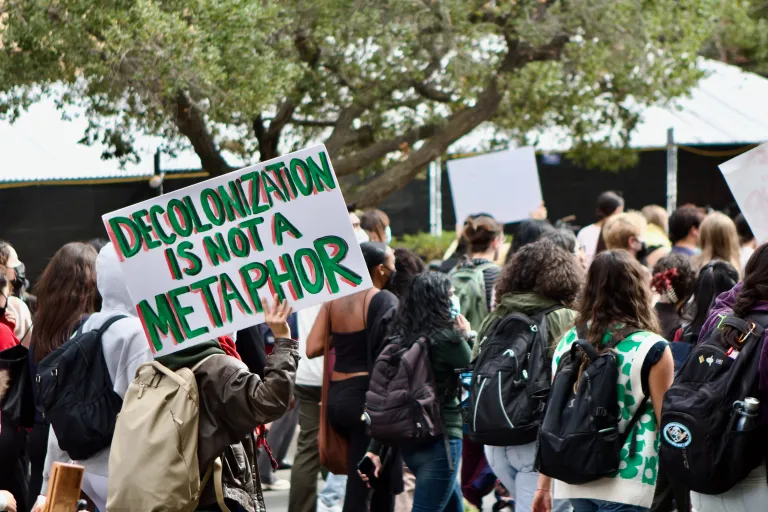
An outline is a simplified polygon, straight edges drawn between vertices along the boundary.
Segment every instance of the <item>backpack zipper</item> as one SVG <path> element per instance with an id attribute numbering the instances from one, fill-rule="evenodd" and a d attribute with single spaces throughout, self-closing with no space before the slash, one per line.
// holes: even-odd
<path id="1" fill-rule="evenodd" d="M 514 426 L 507 414 L 504 405 L 502 398 L 501 372 L 500 370 L 498 373 L 498 379 L 499 403 L 503 414 L 510 427 L 510 428 L 514 429 Z"/>
<path id="2" fill-rule="evenodd" d="M 476 425 L 477 413 L 481 395 L 484 388 L 487 382 L 487 377 L 482 383 L 480 388 L 476 402 L 474 414 L 473 419 L 473 428 L 476 432 L 477 430 Z"/>

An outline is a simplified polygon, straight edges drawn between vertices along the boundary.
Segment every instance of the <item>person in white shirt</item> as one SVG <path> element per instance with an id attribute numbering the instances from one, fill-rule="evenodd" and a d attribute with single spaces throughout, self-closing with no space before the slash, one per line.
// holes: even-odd
<path id="1" fill-rule="evenodd" d="M 605 222 L 612 216 L 623 212 L 624 208 L 624 200 L 618 193 L 611 191 L 606 191 L 601 194 L 597 200 L 596 214 L 598 219 L 595 223 L 587 226 L 580 230 L 577 237 L 580 246 L 583 247 L 587 258 L 587 265 L 590 265 L 598 251 L 602 228 Z"/>

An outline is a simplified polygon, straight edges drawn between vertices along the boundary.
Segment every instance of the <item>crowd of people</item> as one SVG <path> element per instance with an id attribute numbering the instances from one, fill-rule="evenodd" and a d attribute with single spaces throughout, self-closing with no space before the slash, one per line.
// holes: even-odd
<path id="1" fill-rule="evenodd" d="M 482 212 L 466 218 L 443 262 L 428 266 L 416 253 L 393 245 L 390 219 L 382 211 L 348 212 L 374 287 L 294 313 L 286 302 L 265 299 L 266 324 L 245 329 L 154 360 L 119 266 L 118 254 L 107 240 L 67 243 L 54 255 L 29 294 L 23 264 L 11 243 L 0 243 L 0 511 L 44 511 L 54 462 L 74 462 L 84 467 L 82 491 L 92 510 L 167 510 L 157 505 L 176 499 L 178 510 L 265 511 L 263 491 L 289 489 L 289 512 L 470 512 L 482 510 L 484 498 L 494 492 L 496 509 L 521 512 L 754 511 L 768 504 L 767 444 L 757 466 L 746 468 L 745 477 L 723 493 L 686 485 L 663 461 L 665 396 L 700 345 L 717 336 L 730 316 L 750 320 L 768 304 L 768 245 L 759 246 L 745 219 L 686 204 L 670 214 L 657 205 L 626 211 L 622 195 L 607 191 L 597 199 L 596 222 L 577 231 L 566 225 L 553 226 L 540 211 L 518 225 L 508 245 L 503 225 Z M 56 405 L 38 375 L 76 339 L 97 331 L 108 380 L 105 392 L 123 402 L 123 417 L 113 420 L 114 438 L 74 454 L 70 431 L 57 424 Z M 186 368 L 196 387 L 189 399 L 199 400 L 199 435 L 192 446 L 175 448 L 176 438 L 153 439 L 140 453 L 154 468 L 173 463 L 155 455 L 188 449 L 196 455 L 174 468 L 186 467 L 190 482 L 145 481 L 132 475 L 131 440 L 118 438 L 142 404 L 137 400 Z M 768 389 L 768 345 L 755 366 L 756 398 L 763 403 Z M 383 396 L 380 390 L 404 375 L 403 396 Z M 292 463 L 284 460 L 297 428 L 298 440 Z M 291 468 L 290 483 L 276 478 L 277 467 Z M 25 413 L 22 397 L 28 391 L 37 407 Z"/>

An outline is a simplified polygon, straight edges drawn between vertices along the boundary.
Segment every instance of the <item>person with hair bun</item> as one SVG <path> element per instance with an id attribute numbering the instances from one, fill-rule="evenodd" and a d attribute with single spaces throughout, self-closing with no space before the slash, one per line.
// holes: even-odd
<path id="1" fill-rule="evenodd" d="M 463 238 L 467 240 L 468 249 L 467 253 L 450 275 L 461 304 L 461 312 L 469 322 L 472 329 L 477 329 L 491 310 L 493 302 L 493 289 L 501 270 L 495 262 L 503 240 L 503 228 L 492 216 L 483 214 L 468 217 L 463 226 Z M 482 498 L 492 490 L 492 486 L 486 485 L 481 477 L 488 467 L 482 444 L 474 443 L 469 437 L 464 436 L 462 447 L 461 483 L 463 496 L 470 505 L 479 509 L 482 507 Z M 477 281 L 484 284 L 481 290 L 477 290 Z"/>
<path id="2" fill-rule="evenodd" d="M 583 268 L 571 252 L 560 247 L 548 239 L 544 239 L 522 247 L 505 266 L 496 287 L 497 306 L 479 329 L 478 340 L 484 340 L 486 333 L 493 325 L 514 314 L 523 314 L 530 317 L 559 306 L 545 316 L 550 348 L 548 352 L 549 357 L 560 338 L 572 325 L 576 312 L 571 308 L 579 292 L 583 278 Z M 485 455 L 495 474 L 516 499 L 516 510 L 530 512 L 540 473 L 535 471 L 536 441 L 527 444 L 514 446 L 485 446 Z M 566 501 L 555 503 L 554 510 L 563 511 L 571 509 Z M 476 344 L 473 357 L 478 353 L 481 342 Z"/>
<path id="3" fill-rule="evenodd" d="M 724 316 L 735 316 L 742 319 L 753 313 L 765 314 L 768 310 L 768 244 L 762 244 L 751 256 L 746 266 L 743 281 L 719 297 L 712 308 L 708 318 L 701 330 L 699 343 L 707 339 L 720 324 Z M 755 469 L 741 482 L 725 493 L 717 495 L 707 495 L 691 492 L 691 501 L 694 509 L 698 512 L 720 512 L 726 510 L 730 512 L 750 512 L 764 509 L 768 500 L 768 485 L 766 485 L 766 467 L 765 463 Z M 765 408 L 768 403 L 768 347 L 764 339 L 758 369 L 759 391 L 758 396 L 761 409 L 761 428 L 768 429 L 768 414 L 765 414 Z M 736 344 L 737 331 L 732 330 L 723 334 L 725 342 Z"/>
<path id="4" fill-rule="evenodd" d="M 654 306 L 660 322 L 662 335 L 667 341 L 672 341 L 678 329 L 683 325 L 683 309 L 692 295 L 696 276 L 696 270 L 688 257 L 678 253 L 670 253 L 659 260 L 653 268 L 651 285 L 654 291 L 660 295 L 659 301 Z"/>

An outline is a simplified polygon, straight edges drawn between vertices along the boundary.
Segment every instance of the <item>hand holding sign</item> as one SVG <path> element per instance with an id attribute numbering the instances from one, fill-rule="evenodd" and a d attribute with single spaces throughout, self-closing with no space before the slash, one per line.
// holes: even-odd
<path id="1" fill-rule="evenodd" d="M 265 320 L 276 339 L 283 338 L 291 338 L 291 332 L 288 322 L 288 318 L 293 310 L 286 300 L 280 301 L 277 295 L 274 294 L 271 307 L 265 298 L 262 298 L 262 302 L 265 313 Z"/>

